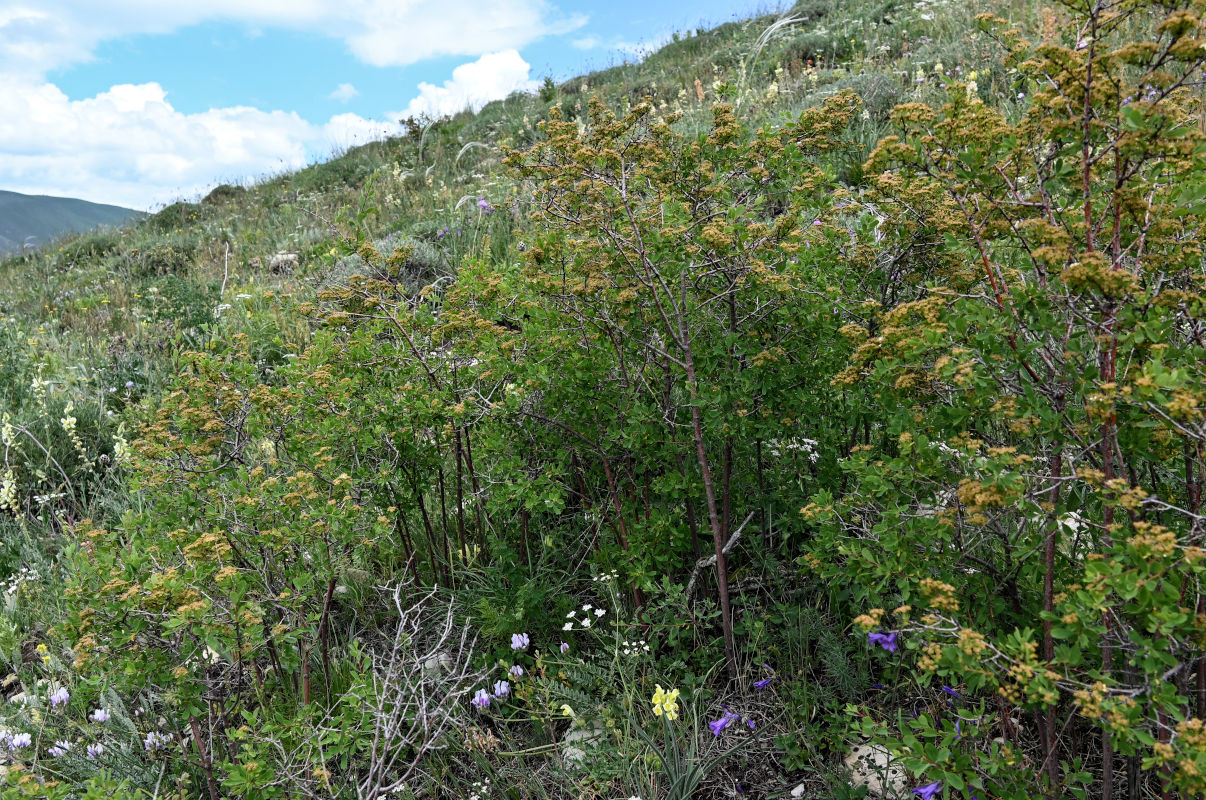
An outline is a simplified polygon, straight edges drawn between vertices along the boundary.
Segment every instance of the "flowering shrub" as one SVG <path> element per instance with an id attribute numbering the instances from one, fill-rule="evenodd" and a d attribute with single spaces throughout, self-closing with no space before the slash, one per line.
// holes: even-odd
<path id="1" fill-rule="evenodd" d="M 855 621 L 873 642 L 917 668 L 921 682 L 961 682 L 980 705 L 968 718 L 939 709 L 912 719 L 865 711 L 860 729 L 884 736 L 925 784 L 916 794 L 933 797 L 942 788 L 1000 797 L 1113 796 L 1117 788 L 1189 797 L 1206 789 L 1204 674 L 1201 517 L 1206 349 L 1197 333 L 1200 312 L 1203 149 L 1196 101 L 1183 87 L 1199 75 L 1206 54 L 1197 6 L 1141 4 L 1118 7 L 1089 6 L 1063 37 L 1032 45 L 997 18 L 982 19 L 1029 90 L 1029 106 L 1013 121 L 955 81 L 942 108 L 910 103 L 893 112 L 897 133 L 881 141 L 866 167 L 874 185 L 863 205 L 881 217 L 881 236 L 917 290 L 894 303 L 874 303 L 852 333 L 859 346 L 835 387 L 868 387 L 883 403 L 878 441 L 854 448 L 844 466 L 854 485 L 844 493 L 817 492 L 803 511 L 819 535 L 802 562 L 847 585 L 869 610 Z"/>

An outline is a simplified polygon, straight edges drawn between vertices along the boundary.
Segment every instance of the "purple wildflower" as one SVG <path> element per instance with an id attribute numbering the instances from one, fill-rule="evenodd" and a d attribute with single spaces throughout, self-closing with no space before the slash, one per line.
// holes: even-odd
<path id="1" fill-rule="evenodd" d="M 510 683 L 504 680 L 500 680 L 493 685 L 493 695 L 495 699 L 501 700 L 509 695 L 511 690 Z"/>
<path id="2" fill-rule="evenodd" d="M 956 690 L 951 687 L 946 685 L 942 685 L 941 689 L 944 693 L 953 698 L 958 699 L 960 698 L 960 694 Z"/>
<path id="3" fill-rule="evenodd" d="M 774 680 L 776 676 L 771 676 L 762 680 L 754 682 L 753 686 L 758 690 L 764 689 Z"/>
<path id="4" fill-rule="evenodd" d="M 72 749 L 72 743 L 61 740 L 55 742 L 55 744 L 48 749 L 48 754 L 53 757 L 57 758 L 63 756 Z"/>
<path id="5" fill-rule="evenodd" d="M 101 708 L 96 708 L 90 716 L 91 720 L 98 723 L 103 723 L 110 719 L 110 714 L 107 709 Z"/>
<path id="6" fill-rule="evenodd" d="M 104 746 L 100 743 L 96 743 L 94 744 L 89 744 L 86 749 L 87 755 L 91 758 L 96 758 L 104 753 Z"/>
<path id="7" fill-rule="evenodd" d="M 930 800 L 941 791 L 942 783 L 937 781 L 930 784 L 912 789 L 912 793 L 922 798 L 922 800 Z"/>
<path id="8" fill-rule="evenodd" d="M 560 653 L 563 654 L 567 653 L 570 649 L 570 645 L 566 642 L 562 642 L 559 647 Z"/>
<path id="9" fill-rule="evenodd" d="M 172 738 L 169 734 L 153 731 L 147 734 L 144 740 L 144 748 L 147 752 L 151 752 L 168 747 L 172 744 Z"/>
<path id="10" fill-rule="evenodd" d="M 521 665 L 516 664 L 511 667 L 508 671 L 512 677 L 517 679 L 521 677 L 525 674 L 525 671 Z"/>
<path id="11" fill-rule="evenodd" d="M 511 649 L 522 651 L 526 651 L 530 644 L 530 640 L 527 633 L 518 633 L 512 634 L 511 641 Z"/>
<path id="12" fill-rule="evenodd" d="M 49 701 L 52 708 L 56 708 L 59 706 L 67 703 L 69 699 L 69 693 L 66 687 L 61 687 L 49 695 Z"/>
<path id="13" fill-rule="evenodd" d="M 715 737 L 719 737 L 722 731 L 739 718 L 738 716 L 730 712 L 726 711 L 720 719 L 708 723 L 709 728 Z"/>
<path id="14" fill-rule="evenodd" d="M 897 634 L 894 632 L 883 633 L 879 632 L 870 632 L 868 635 L 868 641 L 872 644 L 877 644 L 889 652 L 895 653 L 897 649 Z"/>
<path id="15" fill-rule="evenodd" d="M 484 710 L 489 707 L 491 700 L 491 695 L 484 689 L 479 689 L 475 694 L 471 702 L 480 710 Z"/>

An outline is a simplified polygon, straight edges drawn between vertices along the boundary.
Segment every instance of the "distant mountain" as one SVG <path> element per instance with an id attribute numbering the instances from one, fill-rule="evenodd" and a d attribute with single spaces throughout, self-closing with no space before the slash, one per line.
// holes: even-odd
<path id="1" fill-rule="evenodd" d="M 0 256 L 21 251 L 23 245 L 40 246 L 66 233 L 84 231 L 100 225 L 118 225 L 142 214 L 140 212 L 121 207 L 94 203 L 78 199 L 44 196 L 35 196 L 0 190 Z"/>

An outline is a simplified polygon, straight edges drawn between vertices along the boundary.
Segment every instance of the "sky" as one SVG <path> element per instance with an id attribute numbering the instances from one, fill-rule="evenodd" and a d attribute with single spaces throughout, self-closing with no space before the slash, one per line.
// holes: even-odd
<path id="1" fill-rule="evenodd" d="M 776 9 L 773 0 L 271 0 L 0 0 L 0 190 L 78 198 L 150 211 L 179 199 L 192 199 L 221 182 L 244 183 L 325 159 L 347 147 L 399 131 L 398 120 L 413 115 L 439 116 L 537 87 L 547 75 L 558 80 L 639 57 L 680 32 Z"/>

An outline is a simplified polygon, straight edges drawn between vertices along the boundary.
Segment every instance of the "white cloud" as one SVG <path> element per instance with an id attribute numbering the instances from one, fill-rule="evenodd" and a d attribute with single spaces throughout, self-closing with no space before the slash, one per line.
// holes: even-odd
<path id="1" fill-rule="evenodd" d="M 586 23 L 585 15 L 560 16 L 547 0 L 279 0 L 83 0 L 0 0 L 0 75 L 42 76 L 49 70 L 88 61 L 99 43 L 122 36 L 165 33 L 210 20 L 237 21 L 256 28 L 279 27 L 312 32 L 342 40 L 356 57 L 374 66 L 405 66 L 434 56 L 469 55 L 520 47 L 545 36 L 573 31 Z"/>
<path id="2" fill-rule="evenodd" d="M 581 50 L 590 50 L 596 48 L 602 44 L 601 40 L 593 34 L 571 41 L 572 46 Z"/>
<path id="3" fill-rule="evenodd" d="M 359 95 L 359 93 L 355 86 L 349 83 L 342 83 L 326 97 L 339 102 L 346 103 L 352 99 Z"/>
<path id="4" fill-rule="evenodd" d="M 562 16 L 548 0 L 170 0 L 0 0 L 0 187 L 22 192 L 66 195 L 142 209 L 204 191 L 219 181 L 236 181 L 299 167 L 326 153 L 399 131 L 396 119 L 411 113 L 440 115 L 483 104 L 517 89 L 533 88 L 529 68 L 517 49 L 544 36 L 572 31 L 586 23 L 583 15 Z M 291 112 L 237 106 L 186 114 L 175 109 L 160 83 L 122 84 L 89 98 L 70 98 L 46 78 L 48 72 L 91 61 L 99 44 L 112 39 L 145 34 L 164 34 L 207 21 L 236 22 L 249 30 L 290 29 L 338 39 L 360 60 L 376 66 L 401 66 L 436 56 L 462 55 L 479 59 L 456 68 L 443 86 L 424 83 L 406 110 L 377 121 L 351 114 L 336 115 L 325 123 L 312 123 Z M 342 83 L 329 97 L 346 102 L 356 95 L 355 87 Z"/>
<path id="5" fill-rule="evenodd" d="M 460 65 L 453 70 L 452 78 L 439 87 L 425 82 L 419 85 L 420 94 L 398 116 L 437 117 L 456 113 L 468 107 L 477 110 L 490 101 L 503 98 L 515 90 L 533 91 L 539 83 L 529 79 L 530 66 L 515 49 L 484 55 L 476 61 Z"/>
<path id="6" fill-rule="evenodd" d="M 303 166 L 314 156 L 398 132 L 397 124 L 368 120 L 353 114 L 341 114 L 322 125 L 315 125 L 290 112 L 231 106 L 188 115 L 173 108 L 160 84 L 120 85 L 91 98 L 73 101 L 51 83 L 7 85 L 0 95 L 0 186 L 26 193 L 65 195 L 142 209 L 205 191 L 221 180 L 236 181 Z"/>

